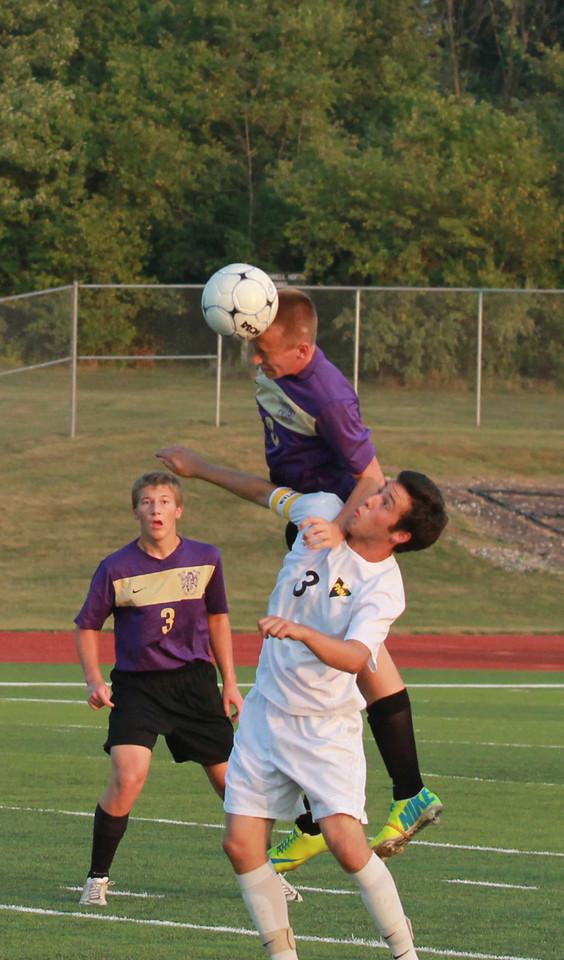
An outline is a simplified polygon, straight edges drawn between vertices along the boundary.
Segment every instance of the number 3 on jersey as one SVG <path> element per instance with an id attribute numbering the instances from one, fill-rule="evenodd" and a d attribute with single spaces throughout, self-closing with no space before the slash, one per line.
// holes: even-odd
<path id="1" fill-rule="evenodd" d="M 270 440 L 273 446 L 276 447 L 280 444 L 280 440 L 276 433 L 274 421 L 271 417 L 267 416 L 263 418 L 263 420 L 266 430 L 270 436 Z"/>
<path id="2" fill-rule="evenodd" d="M 164 622 L 161 627 L 162 633 L 166 635 L 172 628 L 174 623 L 175 617 L 175 612 L 174 608 L 163 608 L 160 615 Z"/>

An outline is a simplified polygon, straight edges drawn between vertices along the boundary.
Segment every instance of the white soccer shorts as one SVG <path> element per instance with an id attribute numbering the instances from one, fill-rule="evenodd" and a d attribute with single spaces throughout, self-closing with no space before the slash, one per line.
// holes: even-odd
<path id="1" fill-rule="evenodd" d="M 350 815 L 363 823 L 367 822 L 365 810 L 366 765 L 362 741 L 363 722 L 360 712 L 342 715 L 294 716 L 279 709 L 253 688 L 246 698 L 240 724 L 235 736 L 234 747 L 228 762 L 224 808 L 228 813 L 267 819 L 291 820 L 304 811 L 301 794 L 307 794 L 315 820 L 338 813 Z"/>

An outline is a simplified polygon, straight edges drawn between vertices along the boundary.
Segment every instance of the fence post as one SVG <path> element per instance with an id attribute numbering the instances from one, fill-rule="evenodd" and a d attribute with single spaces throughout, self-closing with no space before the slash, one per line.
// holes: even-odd
<path id="1" fill-rule="evenodd" d="M 479 290 L 478 295 L 477 335 L 477 359 L 476 382 L 476 426 L 479 427 L 481 423 L 481 404 L 482 382 L 482 361 L 483 339 L 483 290 Z"/>
<path id="2" fill-rule="evenodd" d="M 358 287 L 355 292 L 355 324 L 354 347 L 354 357 L 353 380 L 354 389 L 358 396 L 359 365 L 359 353 L 360 331 L 360 295 L 361 291 Z"/>
<path id="3" fill-rule="evenodd" d="M 78 282 L 74 280 L 72 289 L 71 326 L 71 399 L 70 424 L 70 438 L 74 439 L 76 435 L 77 390 L 77 345 L 78 323 Z"/>

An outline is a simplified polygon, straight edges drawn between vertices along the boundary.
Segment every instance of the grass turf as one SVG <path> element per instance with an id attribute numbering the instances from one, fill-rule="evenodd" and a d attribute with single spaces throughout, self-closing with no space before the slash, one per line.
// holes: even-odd
<path id="1" fill-rule="evenodd" d="M 129 510 L 129 490 L 136 475 L 159 466 L 153 451 L 170 442 L 190 443 L 210 458 L 264 475 L 261 435 L 250 379 L 230 377 L 223 384 L 222 426 L 214 428 L 215 379 L 213 375 L 177 363 L 149 369 L 81 369 L 79 375 L 78 435 L 73 441 L 68 438 L 68 371 L 55 367 L 0 379 L 0 446 L 4 455 L 4 487 L 10 506 L 0 572 L 7 598 L 1 625 L 4 629 L 69 629 L 84 597 L 93 570 L 103 556 L 133 538 L 138 530 Z M 440 483 L 476 482 L 561 484 L 564 443 L 562 394 L 523 392 L 488 394 L 484 397 L 483 427 L 474 427 L 472 392 L 387 389 L 362 381 L 360 392 L 364 415 L 373 432 L 382 464 L 390 473 L 406 465 L 427 472 Z M 454 511 L 442 542 L 424 555 L 400 558 L 407 585 L 408 608 L 396 627 L 401 631 L 554 632 L 561 630 L 561 577 L 554 572 L 522 572 L 494 567 L 489 559 L 470 555 L 466 543 L 492 545 L 491 539 L 473 528 L 468 518 Z M 252 630 L 263 611 L 283 553 L 281 520 L 206 484 L 186 481 L 187 509 L 180 529 L 187 535 L 217 543 L 223 554 L 234 628 Z"/>
<path id="2" fill-rule="evenodd" d="M 93 808 L 109 773 L 108 761 L 101 749 L 107 716 L 87 710 L 82 686 L 4 686 L 0 687 L 1 730 L 4 746 L 3 789 L 0 813 L 3 841 L 1 902 L 2 956 L 45 960 L 149 958 L 168 960 L 250 960 L 263 954 L 245 910 L 228 864 L 220 849 L 223 813 L 200 768 L 173 764 L 163 743 L 157 746 L 150 775 L 111 871 L 117 886 L 105 912 L 78 907 L 78 896 L 88 864 Z M 564 694 L 564 674 L 432 671 L 405 671 L 412 697 L 421 763 L 426 783 L 442 797 L 446 810 L 440 826 L 423 831 L 404 854 L 389 863 L 408 913 L 414 922 L 421 957 L 561 959 L 560 908 L 564 891 L 563 871 L 564 841 L 557 829 L 563 796 L 561 716 Z M 290 908 L 302 960 L 360 960 L 371 955 L 387 957 L 387 950 L 358 943 L 378 939 L 352 884 L 327 854 L 290 876 L 303 893 L 304 903 Z M 367 727 L 369 832 L 381 826 L 389 800 L 389 785 Z M 78 666 L 1 665 L 2 683 L 81 683 Z M 251 683 L 253 669 L 240 669 L 240 682 Z M 117 896 L 118 892 L 147 893 L 147 897 Z M 555 688 L 534 688 L 538 684 L 561 684 Z M 482 687 L 439 685 L 481 683 Z"/>

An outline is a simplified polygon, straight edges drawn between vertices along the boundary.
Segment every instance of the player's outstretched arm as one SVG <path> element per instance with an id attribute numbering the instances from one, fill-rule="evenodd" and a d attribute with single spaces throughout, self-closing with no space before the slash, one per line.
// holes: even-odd
<path id="1" fill-rule="evenodd" d="M 223 488 L 242 498 L 268 508 L 270 496 L 275 487 L 271 482 L 257 476 L 233 469 L 224 467 L 205 460 L 192 449 L 178 445 L 173 445 L 159 449 L 154 455 L 164 463 L 166 467 L 179 476 L 195 478 L 207 481 Z"/>
<path id="2" fill-rule="evenodd" d="M 92 709 L 96 710 L 106 706 L 110 708 L 114 706 L 110 694 L 110 689 L 103 678 L 99 665 L 99 631 L 91 629 L 78 628 L 76 638 L 77 649 L 84 673 L 88 694 L 87 702 Z"/>

